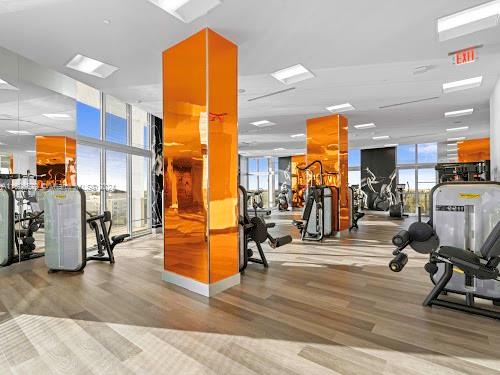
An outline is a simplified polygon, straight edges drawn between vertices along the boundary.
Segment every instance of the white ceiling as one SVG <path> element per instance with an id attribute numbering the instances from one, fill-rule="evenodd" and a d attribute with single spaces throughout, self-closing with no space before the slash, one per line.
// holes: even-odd
<path id="1" fill-rule="evenodd" d="M 438 1 L 392 0 L 377 1 L 369 0 L 226 0 L 206 17 L 186 25 L 145 0 L 0 0 L 0 45 L 161 116 L 161 52 L 204 26 L 211 27 L 239 45 L 239 70 L 240 88 L 246 91 L 239 96 L 240 150 L 260 154 L 276 154 L 273 149 L 281 147 L 288 148 L 280 154 L 303 152 L 304 140 L 290 138 L 291 134 L 305 132 L 305 119 L 328 114 L 326 106 L 350 102 L 357 110 L 346 114 L 351 125 L 370 122 L 378 124 L 376 129 L 350 131 L 350 146 L 358 148 L 394 143 L 424 142 L 447 139 L 446 128 L 467 125 L 471 130 L 452 136 L 465 135 L 471 137 L 487 136 L 489 125 L 489 97 L 500 71 L 500 28 L 491 29 L 464 37 L 440 43 L 435 30 L 437 18 L 484 2 L 484 0 L 442 0 Z M 289 87 L 269 77 L 269 73 L 299 63 L 314 71 L 316 78 L 292 85 L 296 90 L 250 103 L 248 99 Z M 77 52 L 120 67 L 119 71 L 105 80 L 81 74 L 64 67 Z M 482 88 L 444 95 L 440 92 L 442 83 L 476 76 L 484 75 Z M 479 61 L 463 66 L 453 66 L 447 52 L 479 44 L 485 45 L 479 51 Z M 471 107 L 476 110 L 472 116 L 455 119 L 444 119 L 443 112 Z M 277 123 L 273 128 L 256 129 L 250 122 L 265 119 Z M 380 106 L 436 97 L 435 99 L 393 108 L 379 109 Z M 433 67 L 426 73 L 414 75 L 414 69 L 426 65 Z M 393 138 L 388 141 L 372 141 L 372 135 L 387 135 Z"/>

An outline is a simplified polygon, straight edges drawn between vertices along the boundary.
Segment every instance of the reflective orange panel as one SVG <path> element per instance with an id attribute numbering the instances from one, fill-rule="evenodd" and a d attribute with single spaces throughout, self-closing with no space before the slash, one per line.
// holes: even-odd
<path id="1" fill-rule="evenodd" d="M 37 180 L 38 188 L 54 186 L 76 186 L 76 140 L 72 138 L 61 136 L 38 136 L 35 138 L 36 150 L 36 175 L 41 176 Z"/>
<path id="2" fill-rule="evenodd" d="M 238 119 L 237 84 L 237 46 L 213 31 L 208 29 L 209 105 L 209 184 L 210 264 L 210 284 L 239 273 L 238 230 L 238 132 L 237 123 Z"/>
<path id="3" fill-rule="evenodd" d="M 341 115 L 331 115 L 307 120 L 307 162 L 308 164 L 316 160 L 322 161 L 324 170 L 323 180 L 326 185 L 338 187 L 340 196 L 340 219 L 338 225 L 335 229 L 340 231 L 348 229 L 350 225 L 349 220 L 348 176 L 348 134 L 347 119 Z M 319 183 L 321 179 L 319 171 L 319 167 L 314 167 L 313 171 L 316 182 Z"/>
<path id="4" fill-rule="evenodd" d="M 163 52 L 164 148 L 164 264 L 165 270 L 206 283 L 209 281 L 208 249 L 208 202 L 207 196 L 208 162 L 208 135 L 206 85 L 206 31 L 204 30 Z"/>
<path id="5" fill-rule="evenodd" d="M 464 140 L 466 141 L 457 142 L 458 150 L 458 162 L 475 162 L 487 160 L 490 160 L 490 138 L 481 138 L 483 139 Z"/>
<path id="6" fill-rule="evenodd" d="M 296 155 L 291 157 L 291 175 L 292 181 L 291 185 L 292 189 L 292 207 L 303 207 L 304 203 L 304 198 L 305 190 L 308 184 L 306 172 L 299 169 L 306 166 L 306 155 Z"/>

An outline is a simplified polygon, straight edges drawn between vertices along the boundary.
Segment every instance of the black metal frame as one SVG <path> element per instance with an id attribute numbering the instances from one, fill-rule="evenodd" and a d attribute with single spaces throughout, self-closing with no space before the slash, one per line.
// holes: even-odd
<path id="1" fill-rule="evenodd" d="M 477 295 L 472 292 L 470 293 L 462 293 L 452 290 L 447 290 L 446 286 L 452 277 L 454 265 L 450 262 L 445 262 L 445 270 L 440 279 L 436 282 L 435 286 L 423 302 L 423 305 L 429 307 L 438 306 L 461 311 L 473 314 L 496 319 L 500 319 L 500 311 L 498 312 L 486 309 L 480 308 L 474 306 L 474 299 Z M 439 296 L 444 293 L 451 293 L 465 295 L 465 304 L 439 299 Z M 492 300 L 495 305 L 496 300 L 489 298 L 483 298 Z"/>

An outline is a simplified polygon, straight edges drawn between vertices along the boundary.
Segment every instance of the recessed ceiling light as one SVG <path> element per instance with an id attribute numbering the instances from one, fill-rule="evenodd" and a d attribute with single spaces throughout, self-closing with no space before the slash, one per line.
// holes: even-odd
<path id="1" fill-rule="evenodd" d="M 67 114 L 43 114 L 43 116 L 44 116 L 51 119 L 72 119 L 70 118 L 72 117 Z"/>
<path id="2" fill-rule="evenodd" d="M 290 136 L 293 138 L 305 137 L 305 134 L 301 133 L 292 135 Z"/>
<path id="3" fill-rule="evenodd" d="M 374 128 L 377 126 L 373 123 L 369 123 L 365 124 L 355 125 L 353 126 L 357 129 L 365 129 Z"/>
<path id="4" fill-rule="evenodd" d="M 8 130 L 7 132 L 11 134 L 18 135 L 28 135 L 31 134 L 27 131 L 23 130 Z"/>
<path id="5" fill-rule="evenodd" d="M 259 121 L 253 122 L 250 124 L 259 127 L 266 127 L 275 125 L 276 124 L 267 120 L 263 120 Z"/>
<path id="6" fill-rule="evenodd" d="M 383 136 L 377 136 L 371 138 L 374 140 L 383 140 L 390 139 L 390 136 L 386 136 L 387 135 Z"/>
<path id="7" fill-rule="evenodd" d="M 489 28 L 497 26 L 499 22 L 500 10 L 500 0 L 495 0 L 444 17 L 438 19 L 437 24 L 437 30 L 440 41 L 444 41 L 462 36 Z"/>
<path id="8" fill-rule="evenodd" d="M 18 90 L 18 88 L 10 84 L 4 80 L 0 79 L 0 90 Z"/>
<path id="9" fill-rule="evenodd" d="M 65 65 L 71 69 L 91 75 L 101 78 L 106 78 L 118 70 L 119 68 L 91 58 L 85 56 L 78 54 Z"/>
<path id="10" fill-rule="evenodd" d="M 26 150 L 27 153 L 36 153 L 36 151 L 34 150 Z"/>
<path id="11" fill-rule="evenodd" d="M 398 146 L 398 144 L 385 144 L 384 147 L 394 147 Z"/>
<path id="12" fill-rule="evenodd" d="M 307 69 L 301 64 L 298 64 L 293 66 L 280 70 L 271 74 L 272 77 L 285 84 L 291 84 L 310 79 L 315 77 L 314 74 Z"/>
<path id="13" fill-rule="evenodd" d="M 448 138 L 447 140 L 448 142 L 457 141 L 462 141 L 466 139 L 466 137 L 456 137 L 452 138 Z"/>
<path id="14" fill-rule="evenodd" d="M 446 118 L 458 117 L 463 116 L 470 115 L 473 113 L 474 109 L 470 108 L 472 109 L 467 109 L 454 111 L 446 112 L 445 115 Z"/>
<path id="15" fill-rule="evenodd" d="M 460 127 L 450 128 L 446 129 L 447 132 L 453 132 L 467 130 L 470 128 L 467 126 L 462 126 L 464 127 Z"/>
<path id="16" fill-rule="evenodd" d="M 221 4 L 221 0 L 147 0 L 150 2 L 185 23 L 189 23 L 198 18 L 203 16 L 216 7 Z"/>
<path id="17" fill-rule="evenodd" d="M 109 19 L 105 19 L 103 20 L 104 24 L 108 25 L 111 24 L 111 20 Z"/>
<path id="18" fill-rule="evenodd" d="M 328 107 L 326 109 L 331 112 L 336 113 L 346 112 L 348 111 L 355 110 L 355 108 L 349 103 L 343 103 L 345 104 L 336 105 Z"/>
<path id="19" fill-rule="evenodd" d="M 476 77 L 468 79 L 457 81 L 446 83 L 443 84 L 443 91 L 444 93 L 448 93 L 474 88 L 481 86 L 483 77 L 479 76 L 480 77 Z"/>
<path id="20" fill-rule="evenodd" d="M 278 148 L 274 149 L 274 151 L 284 151 L 287 149 L 283 148 Z"/>

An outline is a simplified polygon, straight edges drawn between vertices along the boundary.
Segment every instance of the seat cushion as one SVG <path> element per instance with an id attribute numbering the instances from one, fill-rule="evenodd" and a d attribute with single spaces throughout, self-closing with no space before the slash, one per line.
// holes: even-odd
<path id="1" fill-rule="evenodd" d="M 128 234 L 124 234 L 120 235 L 114 236 L 111 238 L 112 242 L 118 242 L 116 243 L 122 242 L 127 238 L 131 236 Z"/>
<path id="2" fill-rule="evenodd" d="M 459 259 L 466 262 L 474 264 L 479 265 L 481 264 L 480 259 L 477 255 L 470 251 L 459 248 L 448 246 L 444 246 L 440 248 L 438 253 L 442 256 L 448 258 L 454 258 Z"/>

